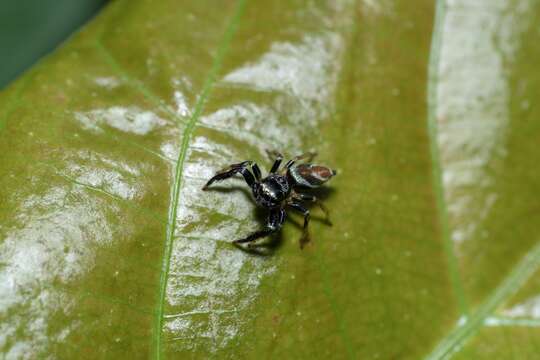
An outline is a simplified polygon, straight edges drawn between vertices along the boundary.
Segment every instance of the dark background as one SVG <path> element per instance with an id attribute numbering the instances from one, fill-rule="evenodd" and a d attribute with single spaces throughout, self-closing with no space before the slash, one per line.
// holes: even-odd
<path id="1" fill-rule="evenodd" d="M 105 4 L 108 0 L 0 0 L 0 90 L 6 87 L 10 82 L 45 55 L 51 51 L 87 21 Z"/>

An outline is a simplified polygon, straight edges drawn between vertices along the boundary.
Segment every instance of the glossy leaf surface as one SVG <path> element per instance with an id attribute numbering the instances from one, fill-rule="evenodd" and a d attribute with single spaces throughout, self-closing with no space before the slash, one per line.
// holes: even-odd
<path id="1" fill-rule="evenodd" d="M 60 358 L 280 358 L 340 358 L 383 359 L 512 357 L 535 353 L 538 286 L 534 281 L 540 258 L 538 208 L 534 195 L 540 190 L 539 172 L 535 166 L 540 129 L 534 102 L 539 93 L 535 65 L 539 50 L 536 23 L 540 10 L 533 1 L 451 1 L 435 5 L 430 1 L 366 1 L 189 2 L 117 1 L 59 51 L 24 76 L 0 96 L 0 349 L 7 358 L 54 356 Z M 338 168 L 339 174 L 321 194 L 333 215 L 334 227 L 327 226 L 315 207 L 311 227 L 313 241 L 303 251 L 298 248 L 301 218 L 290 212 L 290 221 L 262 256 L 242 251 L 229 244 L 264 224 L 265 213 L 256 209 L 242 180 L 229 180 L 204 193 L 200 188 L 215 171 L 231 163 L 251 158 L 268 169 L 267 149 L 278 149 L 290 157 L 311 148 L 319 151 L 319 162 Z"/>

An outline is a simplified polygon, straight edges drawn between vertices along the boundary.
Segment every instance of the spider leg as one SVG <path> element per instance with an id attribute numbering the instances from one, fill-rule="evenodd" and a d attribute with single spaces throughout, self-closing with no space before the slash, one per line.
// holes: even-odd
<path id="1" fill-rule="evenodd" d="M 303 248 L 305 244 L 306 244 L 310 241 L 310 237 L 309 233 L 308 228 L 310 217 L 310 213 L 308 209 L 307 209 L 302 205 L 296 202 L 292 201 L 288 205 L 292 208 L 300 212 L 304 215 L 303 234 L 300 240 L 300 247 Z"/>
<path id="2" fill-rule="evenodd" d="M 315 196 L 310 194 L 296 193 L 292 196 L 296 199 L 313 202 L 315 204 L 322 210 L 325 215 L 326 221 L 329 225 L 333 225 L 330 217 L 330 213 L 327 207 Z"/>
<path id="3" fill-rule="evenodd" d="M 246 182 L 250 187 L 256 182 L 255 178 L 252 173 L 248 169 L 248 165 L 252 165 L 252 161 L 246 161 L 237 164 L 233 164 L 217 173 L 204 185 L 203 190 L 205 190 L 213 183 L 217 181 L 221 181 L 231 177 L 239 173 L 243 176 Z"/>
<path id="4" fill-rule="evenodd" d="M 277 152 L 274 152 L 275 156 L 275 160 L 269 172 L 272 173 L 276 173 L 276 172 L 279 168 L 283 159 L 283 155 Z"/>
<path id="5" fill-rule="evenodd" d="M 259 167 L 256 163 L 253 163 L 251 166 L 251 168 L 255 176 L 256 180 L 257 181 L 261 181 L 262 176 L 261 175 L 261 171 Z"/>
<path id="6" fill-rule="evenodd" d="M 258 239 L 269 235 L 278 231 L 282 226 L 285 220 L 286 214 L 284 209 L 280 208 L 276 209 L 272 209 L 268 217 L 267 222 L 266 229 L 257 231 L 251 234 L 245 238 L 236 240 L 233 242 L 236 244 L 246 243 L 250 243 Z M 250 244 L 247 245 L 250 246 Z"/>
<path id="7" fill-rule="evenodd" d="M 306 160 L 307 163 L 311 162 L 317 155 L 317 153 L 315 152 L 306 152 L 306 153 L 299 155 L 291 159 L 286 163 L 285 168 L 288 169 L 293 166 L 295 162 L 301 160 Z"/>
<path id="8" fill-rule="evenodd" d="M 274 230 L 269 229 L 265 229 L 263 230 L 257 231 L 244 238 L 233 241 L 233 243 L 237 244 L 246 243 L 252 242 L 260 238 L 266 237 L 274 232 Z"/>

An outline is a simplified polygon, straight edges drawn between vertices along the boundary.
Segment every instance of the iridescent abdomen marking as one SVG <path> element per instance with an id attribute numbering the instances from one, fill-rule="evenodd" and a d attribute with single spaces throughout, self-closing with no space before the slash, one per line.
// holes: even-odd
<path id="1" fill-rule="evenodd" d="M 327 167 L 317 165 L 309 164 L 302 164 L 289 169 L 288 174 L 294 181 L 298 185 L 307 187 L 311 188 L 315 188 L 320 186 L 327 181 L 336 174 L 336 171 L 331 169 Z"/>

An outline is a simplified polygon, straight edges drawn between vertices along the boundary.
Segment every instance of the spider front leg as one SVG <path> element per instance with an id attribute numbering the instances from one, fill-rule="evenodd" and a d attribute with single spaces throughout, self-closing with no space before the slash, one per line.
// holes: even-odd
<path id="1" fill-rule="evenodd" d="M 310 219 L 310 213 L 308 209 L 307 209 L 302 205 L 294 201 L 287 204 L 291 207 L 296 210 L 300 212 L 304 215 L 303 234 L 300 240 L 300 247 L 302 250 L 304 246 L 310 241 L 310 237 L 308 227 Z"/>
<path id="2" fill-rule="evenodd" d="M 249 171 L 248 166 L 253 164 L 253 168 L 257 174 L 258 167 L 251 161 L 246 161 L 237 164 L 233 164 L 217 173 L 204 185 L 203 190 L 207 190 L 209 186 L 213 183 L 217 181 L 221 181 L 231 177 L 239 173 L 243 176 L 247 184 L 251 187 L 256 181 L 254 175 Z M 258 173 L 260 177 L 260 169 Z"/>
<path id="3" fill-rule="evenodd" d="M 293 198 L 301 200 L 313 202 L 315 204 L 322 210 L 325 215 L 325 221 L 326 221 L 328 225 L 332 226 L 333 225 L 330 217 L 330 213 L 327 207 L 315 196 L 310 194 L 296 193 L 293 196 Z"/>
<path id="4" fill-rule="evenodd" d="M 234 244 L 251 243 L 256 240 L 267 236 L 278 231 L 282 226 L 285 220 L 286 216 L 284 209 L 280 208 L 276 209 L 272 209 L 268 217 L 267 222 L 266 229 L 254 232 L 245 238 L 236 240 L 235 239 Z M 248 247 L 251 247 L 251 244 L 248 244 Z"/>
<path id="5" fill-rule="evenodd" d="M 259 167 L 256 163 L 252 163 L 254 164 L 251 164 L 251 168 L 255 177 L 256 181 L 260 182 L 262 177 L 261 171 Z"/>
<path id="6" fill-rule="evenodd" d="M 267 154 L 270 159 L 275 159 L 273 164 L 269 172 L 270 173 L 276 173 L 280 166 L 283 159 L 283 155 L 280 153 L 274 150 L 267 150 Z"/>
<path id="7" fill-rule="evenodd" d="M 307 163 L 311 162 L 317 155 L 317 153 L 311 151 L 297 156 L 293 158 L 286 163 L 285 168 L 288 169 L 292 167 L 296 161 L 302 160 L 306 160 Z"/>

